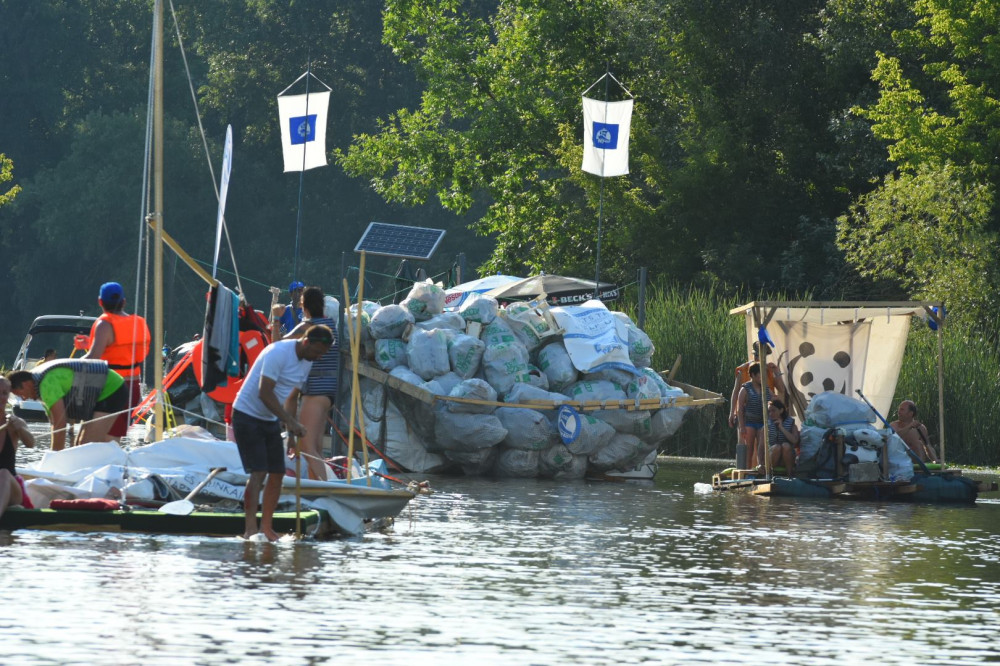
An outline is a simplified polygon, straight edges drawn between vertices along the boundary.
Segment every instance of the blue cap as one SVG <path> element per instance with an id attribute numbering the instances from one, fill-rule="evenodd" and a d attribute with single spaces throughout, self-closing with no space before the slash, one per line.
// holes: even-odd
<path id="1" fill-rule="evenodd" d="M 293 292 L 297 289 L 303 289 L 305 286 L 303 282 L 299 281 L 293 281 L 289 287 L 289 292 Z"/>
<path id="2" fill-rule="evenodd" d="M 106 304 L 110 305 L 118 303 L 124 296 L 122 286 L 116 282 L 108 282 L 101 285 L 99 296 L 100 300 Z"/>

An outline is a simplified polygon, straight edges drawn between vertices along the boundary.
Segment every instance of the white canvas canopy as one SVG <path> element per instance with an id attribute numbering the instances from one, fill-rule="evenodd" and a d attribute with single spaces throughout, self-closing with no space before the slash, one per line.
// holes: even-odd
<path id="1" fill-rule="evenodd" d="M 804 302 L 757 301 L 732 309 L 729 314 L 745 316 L 747 358 L 752 358 L 753 343 L 758 340 L 758 329 L 763 324 L 775 346 L 766 359 L 778 365 L 794 401 L 804 404 L 814 395 L 830 389 L 857 399 L 856 389 L 860 389 L 882 415 L 888 419 L 912 318 L 930 319 L 940 323 L 937 313 L 943 311 L 941 304 L 931 302 Z M 941 375 L 939 346 L 939 380 Z"/>

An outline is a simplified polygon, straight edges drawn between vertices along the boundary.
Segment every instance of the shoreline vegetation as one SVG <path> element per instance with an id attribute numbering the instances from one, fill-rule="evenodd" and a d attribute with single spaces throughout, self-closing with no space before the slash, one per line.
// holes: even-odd
<path id="1" fill-rule="evenodd" d="M 673 284 L 653 284 L 647 291 L 645 330 L 655 344 L 653 367 L 658 370 L 669 369 L 678 355 L 683 356 L 676 376 L 679 380 L 718 393 L 727 399 L 727 406 L 703 408 L 688 417 L 679 432 L 668 441 L 662 455 L 686 457 L 731 459 L 735 449 L 735 432 L 727 423 L 733 368 L 746 361 L 743 345 L 744 319 L 729 315 L 729 310 L 753 299 L 740 294 L 725 294 L 715 288 L 686 287 Z M 944 398 L 946 461 L 956 464 L 1000 468 L 1000 448 L 997 435 L 1000 422 L 1000 354 L 990 339 L 997 336 L 971 332 L 963 323 L 945 324 L 944 333 Z M 931 433 L 934 444 L 938 444 L 937 334 L 920 321 L 912 322 L 893 404 L 911 398 L 920 408 L 920 417 Z M 635 302 L 624 305 L 625 311 L 635 318 Z"/>

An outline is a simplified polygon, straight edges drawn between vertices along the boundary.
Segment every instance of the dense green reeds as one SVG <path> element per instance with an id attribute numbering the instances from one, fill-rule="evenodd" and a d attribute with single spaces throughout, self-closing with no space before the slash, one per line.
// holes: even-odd
<path id="1" fill-rule="evenodd" d="M 728 424 L 729 401 L 732 389 L 734 368 L 746 360 L 744 318 L 730 315 L 730 310 L 752 299 L 724 294 L 717 290 L 668 285 L 651 287 L 647 296 L 645 329 L 655 345 L 654 367 L 659 370 L 671 368 L 677 356 L 682 356 L 676 379 L 720 394 L 728 401 L 724 407 L 703 409 L 687 419 L 681 431 L 667 442 L 666 455 L 728 458 L 734 456 L 735 432 Z M 1000 355 L 989 339 L 971 334 L 964 328 L 945 326 L 943 335 L 944 357 L 944 399 L 946 460 L 958 464 L 1000 466 Z M 934 446 L 939 447 L 938 428 L 937 334 L 914 318 L 893 403 L 893 411 L 902 399 L 914 399 L 920 410 L 920 417 L 930 430 Z M 635 316 L 634 306 L 625 306 L 626 311 Z M 885 416 L 891 420 L 896 417 L 894 412 Z"/>
<path id="2" fill-rule="evenodd" d="M 734 367 L 745 361 L 744 318 L 729 315 L 729 310 L 741 304 L 736 297 L 724 296 L 713 289 L 705 289 L 668 285 L 651 287 L 647 295 L 645 330 L 655 345 L 653 367 L 657 369 L 671 369 L 678 355 L 682 358 L 675 379 L 724 395 L 727 404 L 716 408 L 705 408 L 688 417 L 679 433 L 668 441 L 665 454 L 704 457 L 731 457 L 735 446 L 735 430 L 728 425 L 728 401 L 732 390 Z"/>
<path id="3" fill-rule="evenodd" d="M 1000 462 L 1000 356 L 992 342 L 957 326 L 953 328 L 946 325 L 943 329 L 945 459 L 958 464 L 997 466 Z M 911 399 L 918 405 L 919 417 L 929 429 L 935 448 L 939 447 L 938 377 L 937 373 L 938 335 L 914 319 L 897 387 L 894 408 L 901 399 Z"/>

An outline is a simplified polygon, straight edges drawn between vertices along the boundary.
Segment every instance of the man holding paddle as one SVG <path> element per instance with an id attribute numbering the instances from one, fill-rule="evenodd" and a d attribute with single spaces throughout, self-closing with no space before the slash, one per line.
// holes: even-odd
<path id="1" fill-rule="evenodd" d="M 281 434 L 281 423 L 285 424 L 289 434 L 301 437 L 306 434 L 303 425 L 284 408 L 284 403 L 294 389 L 303 387 L 313 363 L 329 350 L 334 340 L 332 331 L 328 326 L 316 325 L 308 328 L 300 338 L 275 342 L 265 349 L 252 366 L 233 404 L 232 423 L 236 441 L 245 472 L 249 475 L 244 496 L 246 523 L 245 538 L 250 538 L 259 532 L 272 542 L 280 537 L 273 529 L 273 515 L 279 498 L 285 470 L 285 454 Z M 262 485 L 264 490 L 259 530 L 256 515 Z"/>

